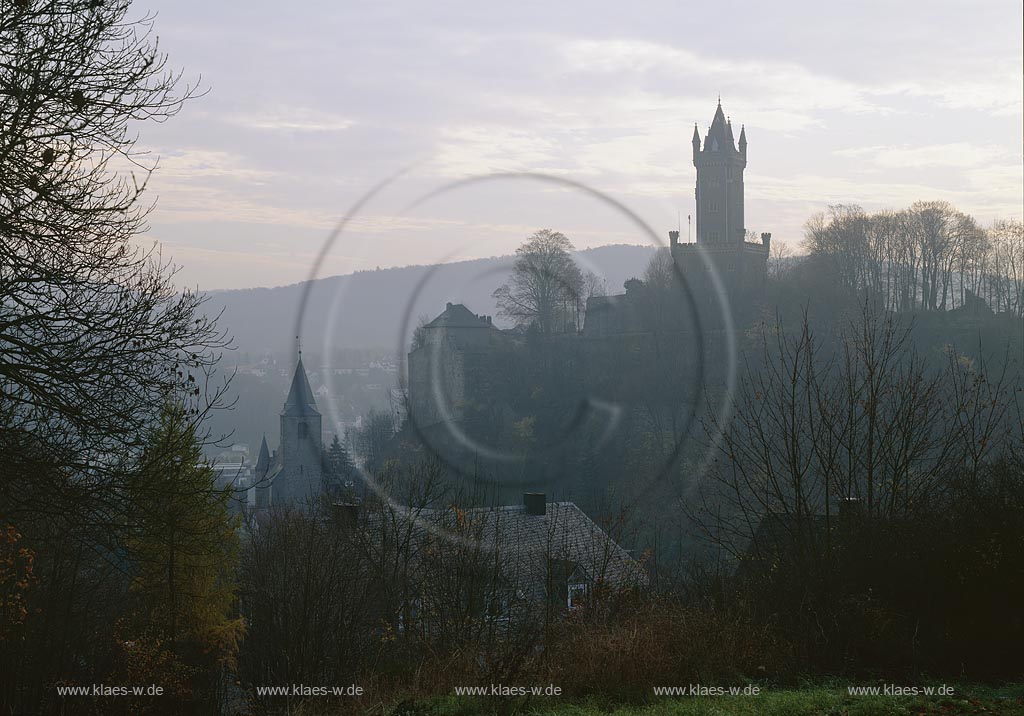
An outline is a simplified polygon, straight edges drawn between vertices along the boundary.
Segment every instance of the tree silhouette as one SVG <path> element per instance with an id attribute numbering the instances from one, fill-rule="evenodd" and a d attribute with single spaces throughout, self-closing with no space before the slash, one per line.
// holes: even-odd
<path id="1" fill-rule="evenodd" d="M 346 446 L 339 438 L 336 433 L 324 454 L 325 478 L 330 488 L 341 496 L 347 495 L 355 486 L 356 477 L 358 472 Z"/>
<path id="2" fill-rule="evenodd" d="M 516 258 L 510 280 L 494 292 L 500 315 L 512 320 L 521 328 L 532 327 L 541 333 L 559 333 L 576 326 L 580 302 L 584 289 L 584 277 L 571 256 L 573 246 L 567 237 L 559 232 L 543 229 L 532 235 L 516 252 Z"/>
<path id="3" fill-rule="evenodd" d="M 125 473 L 121 468 L 143 449 L 142 438 L 167 399 L 182 400 L 187 417 L 196 425 L 224 393 L 210 378 L 221 349 L 228 343 L 213 319 L 202 313 L 203 296 L 173 284 L 175 268 L 155 250 L 142 250 L 131 243 L 144 229 L 150 205 L 144 201 L 145 184 L 156 162 L 138 148 L 130 124 L 166 121 L 195 93 L 194 87 L 179 88 L 181 75 L 170 71 L 151 34 L 151 19 L 128 20 L 129 0 L 53 0 L 26 2 L 0 2 L 0 249 L 0 452 L 25 469 L 9 472 L 0 489 L 0 513 L 59 514 L 82 525 L 103 526 L 114 537 L 125 523 Z M 51 469 L 39 472 L 17 457 L 28 443 L 42 445 Z"/>
<path id="4" fill-rule="evenodd" d="M 211 690 L 218 674 L 217 664 L 232 666 L 245 628 L 242 620 L 233 616 L 236 605 L 235 570 L 239 546 L 237 526 L 230 513 L 231 487 L 217 485 L 214 471 L 205 463 L 193 425 L 180 405 L 166 405 L 159 424 L 151 431 L 145 456 L 131 487 L 133 510 L 138 517 L 127 550 L 134 574 L 131 591 L 131 609 L 125 635 L 150 644 L 158 651 L 165 647 L 178 662 L 196 667 L 193 688 L 212 678 Z"/>

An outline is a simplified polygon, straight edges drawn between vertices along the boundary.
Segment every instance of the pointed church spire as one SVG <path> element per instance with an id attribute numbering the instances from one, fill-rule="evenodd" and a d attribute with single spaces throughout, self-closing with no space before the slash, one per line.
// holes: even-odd
<path id="1" fill-rule="evenodd" d="M 297 363 L 295 372 L 283 410 L 282 415 L 320 415 L 316 408 L 315 401 L 300 355 Z"/>
<path id="2" fill-rule="evenodd" d="M 270 457 L 268 445 L 264 433 L 262 440 L 258 457 L 255 468 L 256 477 L 263 477 L 266 473 L 269 467 L 270 461 Z"/>
<path id="3" fill-rule="evenodd" d="M 747 141 L 745 133 L 745 126 L 741 124 L 741 131 L 739 139 L 739 149 L 741 153 L 745 153 L 747 144 Z"/>

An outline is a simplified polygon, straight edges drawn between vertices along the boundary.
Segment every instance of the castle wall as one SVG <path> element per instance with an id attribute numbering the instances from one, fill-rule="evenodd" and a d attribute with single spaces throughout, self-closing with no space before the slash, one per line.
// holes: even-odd
<path id="1" fill-rule="evenodd" d="M 410 402 L 410 416 L 419 428 L 426 428 L 444 420 L 446 411 L 455 421 L 462 418 L 462 408 L 466 395 L 465 354 L 456 341 L 450 339 L 439 330 L 422 345 L 408 355 L 408 383 Z"/>
<path id="2" fill-rule="evenodd" d="M 684 281 L 688 284 L 691 294 L 708 307 L 712 308 L 720 306 L 720 299 L 713 276 L 716 272 L 728 299 L 736 320 L 740 319 L 743 313 L 757 304 L 764 291 L 767 273 L 768 245 L 745 242 L 734 246 L 698 246 L 690 244 L 675 245 L 672 250 L 674 260 Z"/>

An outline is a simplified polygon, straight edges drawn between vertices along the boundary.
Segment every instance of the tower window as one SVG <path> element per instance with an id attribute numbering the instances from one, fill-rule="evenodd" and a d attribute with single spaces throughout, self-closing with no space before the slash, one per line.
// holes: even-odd
<path id="1" fill-rule="evenodd" d="M 298 438 L 307 438 L 309 434 L 308 424 L 304 422 L 300 422 L 298 425 Z"/>
<path id="2" fill-rule="evenodd" d="M 709 201 L 709 211 L 712 213 L 717 213 L 719 209 L 717 201 Z"/>

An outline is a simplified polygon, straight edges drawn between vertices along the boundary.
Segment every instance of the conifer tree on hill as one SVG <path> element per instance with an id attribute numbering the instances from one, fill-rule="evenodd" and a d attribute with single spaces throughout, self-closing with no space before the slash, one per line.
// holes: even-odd
<path id="1" fill-rule="evenodd" d="M 231 487 L 217 485 L 215 472 L 205 463 L 195 429 L 182 405 L 166 404 L 159 424 L 152 429 L 142 463 L 133 478 L 132 501 L 135 523 L 129 543 L 128 560 L 132 577 L 130 606 L 125 623 L 121 625 L 121 636 L 170 653 L 177 662 L 192 667 L 197 678 L 209 678 L 220 671 L 214 666 L 234 667 L 239 643 L 245 631 L 244 623 L 236 614 L 235 568 L 239 549 L 236 519 L 230 514 Z"/>

